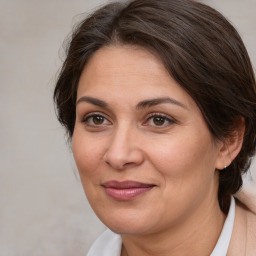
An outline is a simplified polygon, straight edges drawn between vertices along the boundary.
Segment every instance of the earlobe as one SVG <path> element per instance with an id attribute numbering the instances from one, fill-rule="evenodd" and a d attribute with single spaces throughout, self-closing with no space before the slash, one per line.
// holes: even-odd
<path id="1" fill-rule="evenodd" d="M 245 130 L 245 125 L 244 118 L 240 117 L 237 121 L 236 129 L 233 132 L 229 137 L 225 138 L 221 146 L 220 147 L 218 159 L 217 159 L 215 168 L 219 170 L 225 169 L 225 168 L 229 166 L 239 153 L 242 147 L 244 134 Z"/>

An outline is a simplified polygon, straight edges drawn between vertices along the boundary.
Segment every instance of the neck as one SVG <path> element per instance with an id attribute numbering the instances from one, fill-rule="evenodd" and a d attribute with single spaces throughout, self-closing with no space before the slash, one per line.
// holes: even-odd
<path id="1" fill-rule="evenodd" d="M 210 255 L 214 248 L 221 233 L 226 216 L 222 212 L 217 201 L 216 200 L 209 201 L 204 203 L 198 208 L 185 220 L 170 229 L 153 233 L 140 235 L 122 235 L 123 244 L 121 256 L 132 256 L 136 255 L 145 256 L 153 256 L 158 255 L 165 256 L 170 255 L 174 256 L 181 255 Z"/>

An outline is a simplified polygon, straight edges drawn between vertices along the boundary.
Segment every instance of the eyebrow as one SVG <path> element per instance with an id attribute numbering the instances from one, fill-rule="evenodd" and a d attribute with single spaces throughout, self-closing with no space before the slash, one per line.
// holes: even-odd
<path id="1" fill-rule="evenodd" d="M 168 97 L 164 97 L 162 98 L 157 98 L 145 100 L 138 103 L 136 107 L 138 109 L 146 108 L 154 106 L 161 104 L 167 103 L 169 104 L 173 104 L 181 107 L 187 109 L 187 107 L 185 105 L 178 101 L 172 98 Z"/>
<path id="2" fill-rule="evenodd" d="M 86 102 L 100 107 L 107 108 L 109 107 L 107 103 L 106 102 L 96 98 L 86 96 L 82 96 L 84 97 L 79 98 L 77 102 L 76 103 L 77 106 L 80 102 Z"/>
<path id="3" fill-rule="evenodd" d="M 162 98 L 156 98 L 144 100 L 138 103 L 136 107 L 136 109 L 140 109 L 147 108 L 161 104 L 166 104 L 164 103 L 173 104 L 179 106 L 186 109 L 188 108 L 185 105 L 178 101 L 172 98 L 168 97 L 164 97 Z M 86 96 L 82 96 L 84 97 L 79 98 L 75 105 L 77 105 L 82 102 L 86 102 L 103 108 L 109 108 L 109 106 L 105 101 L 92 97 Z"/>

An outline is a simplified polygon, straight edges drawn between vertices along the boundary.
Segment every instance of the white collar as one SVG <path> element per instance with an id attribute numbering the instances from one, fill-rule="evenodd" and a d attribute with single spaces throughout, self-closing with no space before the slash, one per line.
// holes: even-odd
<path id="1" fill-rule="evenodd" d="M 105 232 L 98 237 L 91 247 L 87 255 L 88 256 L 120 256 L 121 252 L 122 242 L 121 236 L 117 234 L 112 232 L 111 230 L 107 229 Z"/>
<path id="2" fill-rule="evenodd" d="M 122 242 L 121 236 L 117 234 L 114 233 L 108 229 L 93 243 L 87 255 L 88 256 L 120 256 L 121 252 Z M 231 236 L 233 229 L 235 214 L 235 201 L 233 197 L 231 199 L 231 203 L 228 215 L 225 221 L 221 234 L 215 247 L 213 251 L 210 256 L 225 256 L 227 255 L 228 247 L 230 242 Z"/>
<path id="3" fill-rule="evenodd" d="M 235 214 L 235 200 L 232 196 L 231 201 L 231 203 L 228 215 L 225 221 L 221 234 L 215 247 L 213 251 L 210 256 L 226 256 L 227 254 L 228 249 L 232 233 L 234 224 Z"/>

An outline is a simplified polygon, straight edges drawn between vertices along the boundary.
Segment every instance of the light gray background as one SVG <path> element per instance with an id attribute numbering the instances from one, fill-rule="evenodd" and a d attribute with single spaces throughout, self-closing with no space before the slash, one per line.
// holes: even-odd
<path id="1" fill-rule="evenodd" d="M 62 256 L 73 255 L 80 256 L 85 255 L 89 246 L 95 238 L 104 228 L 94 215 L 85 198 L 72 157 L 69 147 L 65 142 L 64 132 L 56 120 L 52 99 L 52 94 L 57 72 L 61 65 L 63 58 L 62 42 L 71 30 L 73 24 L 81 19 L 81 13 L 89 12 L 104 1 L 74 0 L 0 0 L 0 256 Z M 256 65 L 256 0 L 217 0 L 205 2 L 215 7 L 228 17 L 238 29 L 247 47 L 254 65 Z"/>

